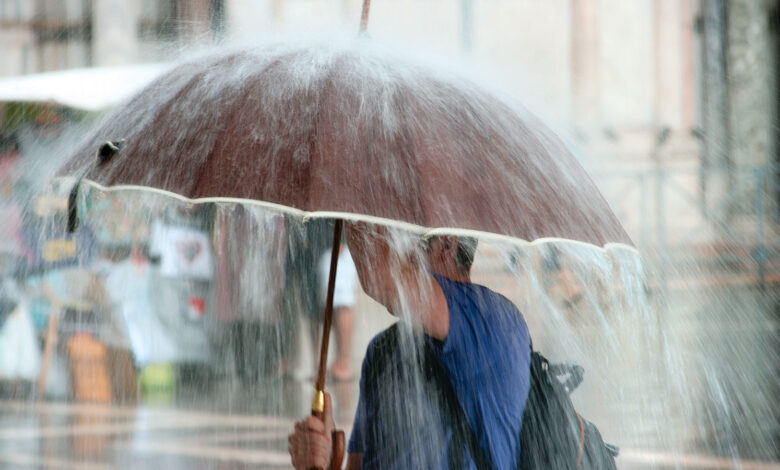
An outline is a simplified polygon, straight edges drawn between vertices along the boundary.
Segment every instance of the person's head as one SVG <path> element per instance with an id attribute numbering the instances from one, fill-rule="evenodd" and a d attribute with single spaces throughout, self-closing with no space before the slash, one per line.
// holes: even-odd
<path id="1" fill-rule="evenodd" d="M 478 240 L 470 237 L 436 236 L 425 239 L 423 258 L 419 256 L 420 252 L 407 247 L 419 245 L 405 243 L 402 236 L 395 238 L 388 227 L 361 222 L 348 222 L 346 226 L 346 238 L 363 290 L 370 296 L 385 306 L 392 305 L 392 299 L 397 297 L 397 284 L 405 272 L 421 272 L 427 270 L 454 280 L 464 282 L 470 281 L 469 274 Z"/>
<path id="2" fill-rule="evenodd" d="M 428 239 L 425 244 L 428 262 L 432 271 L 436 273 L 452 279 L 459 280 L 468 279 L 473 262 L 477 244 L 477 239 L 472 237 L 461 237 L 444 235 L 442 236 L 434 236 Z"/>
<path id="3" fill-rule="evenodd" d="M 362 289 L 371 297 L 387 307 L 390 298 L 394 297 L 395 281 L 394 269 L 398 259 L 394 254 L 390 244 L 390 234 L 387 228 L 362 222 L 349 222 L 344 225 L 347 244 L 358 274 Z"/>

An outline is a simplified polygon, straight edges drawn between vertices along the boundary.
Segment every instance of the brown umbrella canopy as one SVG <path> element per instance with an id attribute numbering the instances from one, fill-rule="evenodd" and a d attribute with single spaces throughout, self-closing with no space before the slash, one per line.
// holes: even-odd
<path id="1" fill-rule="evenodd" d="M 344 46 L 280 47 L 220 54 L 182 65 L 156 81 L 104 122 L 64 168 L 63 173 L 76 174 L 92 166 L 85 178 L 104 186 L 138 185 L 161 189 L 190 198 L 239 198 L 263 201 L 312 212 L 338 212 L 372 216 L 434 228 L 472 229 L 528 240 L 551 237 L 576 240 L 602 246 L 611 242 L 632 243 L 588 175 L 559 139 L 529 113 L 470 82 L 399 58 L 365 40 Z M 108 160 L 94 165 L 96 151 L 103 142 L 125 139 L 126 145 Z"/>

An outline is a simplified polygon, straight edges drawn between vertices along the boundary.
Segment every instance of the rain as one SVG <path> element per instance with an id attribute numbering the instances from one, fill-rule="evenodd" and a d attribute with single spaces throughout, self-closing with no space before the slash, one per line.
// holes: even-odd
<path id="1" fill-rule="evenodd" d="M 290 0 L 283 2 L 121 0 L 49 2 L 0 1 L 0 316 L 0 468 L 291 468 L 289 434 L 317 408 L 317 389 L 330 393 L 335 428 L 343 431 L 348 450 L 372 468 L 458 468 L 460 450 L 479 468 L 472 444 L 463 444 L 471 431 L 496 468 L 518 465 L 517 455 L 533 455 L 520 428 L 549 443 L 580 432 L 530 423 L 529 347 L 545 356 L 582 422 L 591 422 L 606 445 L 593 445 L 622 469 L 779 469 L 778 296 L 778 75 L 780 3 L 769 0 L 652 1 Z M 515 305 L 473 335 L 499 347 L 452 352 L 464 322 L 447 296 L 449 339 L 437 337 L 436 305 L 438 292 L 449 292 L 433 253 L 448 242 L 465 248 L 470 281 L 496 292 L 497 305 Z M 449 387 L 470 428 L 459 437 Z M 543 468 L 575 468 L 563 451 Z M 439 367 L 454 381 L 446 387 L 435 377 Z"/>

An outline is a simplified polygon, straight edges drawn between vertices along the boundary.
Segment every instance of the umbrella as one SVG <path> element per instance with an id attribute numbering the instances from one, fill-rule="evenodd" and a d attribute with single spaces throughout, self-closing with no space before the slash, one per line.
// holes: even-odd
<path id="1" fill-rule="evenodd" d="M 496 97 L 473 83 L 402 61 L 365 40 L 338 46 L 283 46 L 221 54 L 180 66 L 160 78 L 106 120 L 66 164 L 62 172 L 76 175 L 89 168 L 84 182 L 100 187 L 146 187 L 194 200 L 252 200 L 305 213 L 327 213 L 334 216 L 362 215 L 378 220 L 401 222 L 414 229 L 451 228 L 474 230 L 529 241 L 545 238 L 560 238 L 598 245 L 632 242 L 590 178 L 561 141 L 529 113 Z M 107 141 L 125 140 L 117 154 L 107 146 L 98 162 L 94 153 Z"/>
<path id="2" fill-rule="evenodd" d="M 180 66 L 158 79 L 106 120 L 69 159 L 60 173 L 80 176 L 71 198 L 82 184 L 105 190 L 134 188 L 155 191 L 193 202 L 226 201 L 259 204 L 303 216 L 366 221 L 403 227 L 421 234 L 458 233 L 512 240 L 565 239 L 601 247 L 615 243 L 630 246 L 632 242 L 585 171 L 563 143 L 528 111 L 469 80 L 435 70 L 398 55 L 374 42 L 360 39 L 334 45 L 282 45 L 216 54 Z M 323 335 L 317 397 L 322 398 L 327 335 Z M 336 224 L 333 248 L 337 251 L 342 223 Z M 335 272 L 337 255 L 332 256 L 331 275 Z M 327 298 L 332 298 L 333 276 Z M 331 318 L 326 314 L 326 334 Z"/>

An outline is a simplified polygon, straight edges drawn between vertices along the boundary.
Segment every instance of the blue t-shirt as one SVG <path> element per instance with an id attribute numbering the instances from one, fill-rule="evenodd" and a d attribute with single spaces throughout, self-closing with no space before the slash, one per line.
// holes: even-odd
<path id="1" fill-rule="evenodd" d="M 449 307 L 450 326 L 448 335 L 444 343 L 427 336 L 399 335 L 398 344 L 394 346 L 378 375 L 372 368 L 376 363 L 378 336 L 369 345 L 363 364 L 360 386 L 360 396 L 348 451 L 362 454 L 362 468 L 400 469 L 435 468 L 448 469 L 452 435 L 451 426 L 440 402 L 424 393 L 420 381 L 424 378 L 414 357 L 419 348 L 419 341 L 427 341 L 433 354 L 446 373 L 472 428 L 497 468 L 516 468 L 520 457 L 520 439 L 522 419 L 529 391 L 531 343 L 526 323 L 520 312 L 509 300 L 485 287 L 474 284 L 457 282 L 435 275 L 442 288 Z M 476 468 L 466 450 L 466 468 Z"/>

